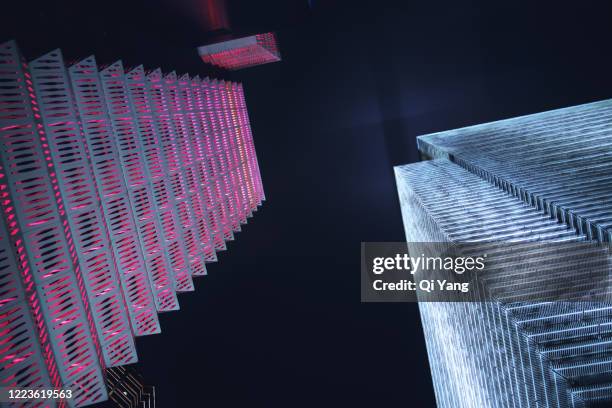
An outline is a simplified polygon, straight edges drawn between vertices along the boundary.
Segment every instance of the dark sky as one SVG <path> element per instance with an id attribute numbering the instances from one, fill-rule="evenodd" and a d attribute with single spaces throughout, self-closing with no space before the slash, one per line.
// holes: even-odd
<path id="1" fill-rule="evenodd" d="M 157 387 L 158 407 L 333 407 L 434 407 L 433 393 L 417 308 L 412 304 L 361 304 L 359 293 L 360 241 L 401 241 L 404 235 L 391 166 L 417 160 L 414 139 L 420 134 L 612 97 L 612 14 L 604 2 L 484 1 L 415 2 L 318 0 L 232 1 L 231 17 L 237 32 L 277 30 L 284 61 L 229 75 L 209 69 L 198 59 L 194 47 L 210 39 L 197 14 L 198 0 L 48 1 L 38 3 L 20 0 L 0 15 L 0 39 L 16 38 L 27 58 L 34 58 L 55 47 L 61 47 L 68 59 L 95 54 L 102 64 L 121 57 L 126 64 L 203 74 L 207 72 L 244 82 L 268 202 L 214 265 L 209 265 L 209 276 L 198 279 L 196 292 L 179 296 L 182 311 L 162 315 L 162 335 L 138 339 L 140 368 L 147 381 Z"/>

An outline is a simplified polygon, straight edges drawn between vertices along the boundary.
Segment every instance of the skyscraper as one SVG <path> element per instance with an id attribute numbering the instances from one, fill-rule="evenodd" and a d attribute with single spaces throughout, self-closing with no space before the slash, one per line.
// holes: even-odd
<path id="1" fill-rule="evenodd" d="M 440 407 L 575 407 L 608 406 L 612 403 L 612 306 L 609 301 L 611 264 L 607 244 L 610 240 L 611 207 L 607 199 L 612 193 L 612 122 L 612 100 L 584 105 L 422 136 L 417 140 L 420 151 L 429 161 L 396 167 L 396 175 L 409 251 L 411 242 L 443 242 L 460 245 L 469 243 L 497 257 L 490 257 L 487 274 L 480 279 L 489 296 L 486 300 L 467 302 L 423 302 L 419 303 L 437 402 Z M 517 298 L 527 292 L 535 298 Z M 560 300 L 549 300 L 560 293 L 564 295 Z"/>
<path id="2" fill-rule="evenodd" d="M 206 262 L 216 262 L 216 252 L 222 249 L 265 199 L 241 84 L 163 73 L 159 69 L 146 73 L 141 66 L 125 73 L 120 61 L 99 71 L 93 56 L 66 67 L 59 49 L 26 63 L 14 42 L 0 44 L 0 187 L 2 214 L 0 225 L 1 276 L 0 315 L 4 325 L 0 365 L 2 387 L 71 389 L 72 395 L 67 400 L 49 399 L 44 403 L 54 406 L 84 406 L 107 399 L 104 369 L 137 362 L 134 337 L 161 332 L 157 313 L 179 309 L 178 293 L 193 290 L 193 277 L 206 274 Z M 13 406 L 40 406 L 41 400 L 14 400 Z"/>

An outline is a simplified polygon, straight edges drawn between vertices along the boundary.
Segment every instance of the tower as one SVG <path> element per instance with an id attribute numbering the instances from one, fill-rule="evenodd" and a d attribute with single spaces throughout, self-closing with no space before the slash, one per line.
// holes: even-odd
<path id="1" fill-rule="evenodd" d="M 217 262 L 216 251 L 226 250 L 226 241 L 231 240 L 265 200 L 242 84 L 145 70 L 141 66 L 125 72 L 120 60 L 100 70 L 93 55 L 66 67 L 60 50 L 54 50 L 26 64 L 14 41 L 0 45 L 0 203 L 0 277 L 3 289 L 0 299 L 0 316 L 5 328 L 2 334 L 3 350 L 0 365 L 2 387 L 13 388 L 70 389 L 69 399 L 45 399 L 45 406 L 85 406 L 108 399 L 107 376 L 118 371 L 105 371 L 137 362 L 135 337 L 160 333 L 158 314 L 179 309 L 179 293 L 194 290 L 193 279 L 207 274 L 206 263 Z M 40 400 L 17 401 L 11 406 L 41 406 Z"/>
<path id="2" fill-rule="evenodd" d="M 419 150 L 428 161 L 396 167 L 395 171 L 409 251 L 413 242 L 445 242 L 455 245 L 470 244 L 489 254 L 487 273 L 478 279 L 488 298 L 468 302 L 423 302 L 419 304 L 437 402 L 440 407 L 573 407 L 608 406 L 612 400 L 612 331 L 612 307 L 609 301 L 611 264 L 609 254 L 611 205 L 606 198 L 612 194 L 611 133 L 612 100 L 578 106 L 418 137 Z"/>

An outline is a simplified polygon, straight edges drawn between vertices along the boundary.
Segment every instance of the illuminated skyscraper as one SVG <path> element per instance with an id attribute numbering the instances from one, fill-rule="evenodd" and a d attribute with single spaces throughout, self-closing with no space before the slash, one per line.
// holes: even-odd
<path id="1" fill-rule="evenodd" d="M 0 297 L 0 320 L 4 322 L 0 366 L 2 387 L 70 388 L 74 397 L 66 402 L 46 401 L 52 406 L 83 406 L 107 399 L 104 369 L 137 362 L 134 337 L 161 332 L 157 313 L 179 309 L 177 293 L 193 290 L 193 277 L 206 274 L 206 262 L 216 261 L 216 251 L 221 250 L 265 199 L 241 84 L 162 73 L 159 69 L 146 74 L 140 66 L 126 73 L 119 61 L 99 71 L 93 56 L 66 67 L 59 49 L 26 64 L 13 41 L 0 45 L 0 206 L 0 268 L 3 291 Z M 26 406 L 41 406 L 35 402 L 24 402 Z M 24 406 L 22 400 L 13 406 Z"/>
<path id="2" fill-rule="evenodd" d="M 278 48 L 276 37 L 274 33 L 265 33 L 221 42 L 199 47 L 198 52 L 203 61 L 212 65 L 231 70 L 236 70 L 269 63 L 281 61 L 281 57 Z"/>
<path id="3" fill-rule="evenodd" d="M 488 271 L 481 281 L 489 296 L 486 301 L 460 302 L 423 302 L 419 303 L 437 402 L 440 407 L 575 407 L 612 406 L 612 303 L 605 300 L 610 293 L 610 258 L 607 244 L 611 236 L 612 206 L 608 199 L 612 194 L 612 100 L 595 103 L 423 136 L 418 138 L 418 146 L 424 156 L 435 160 L 396 167 L 396 176 L 409 249 L 411 242 L 441 242 L 453 244 L 477 243 L 479 250 L 500 256 L 489 260 Z M 564 293 L 560 302 L 537 297 L 531 300 L 516 297 L 522 293 L 542 295 L 546 291 L 546 295 Z M 586 294 L 604 294 L 590 299 Z M 597 241 L 606 245 L 593 246 Z"/>

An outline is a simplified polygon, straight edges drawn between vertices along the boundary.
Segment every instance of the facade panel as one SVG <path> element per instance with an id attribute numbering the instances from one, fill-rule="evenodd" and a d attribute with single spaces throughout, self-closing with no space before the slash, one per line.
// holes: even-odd
<path id="1" fill-rule="evenodd" d="M 31 284 L 36 292 L 31 295 L 38 299 L 34 312 L 42 317 L 40 331 L 48 335 L 44 340 L 48 342 L 55 361 L 47 363 L 56 367 L 61 383 L 73 389 L 75 396 L 73 402 L 80 406 L 106 399 L 102 370 L 104 364 L 90 309 L 87 303 L 88 297 L 66 216 L 66 209 L 58 184 L 58 173 L 63 169 L 55 167 L 46 133 L 56 123 L 50 120 L 53 114 L 50 109 L 44 112 L 39 108 L 36 92 L 52 92 L 42 87 L 34 88 L 32 77 L 13 42 L 1 46 L 9 56 L 1 61 L 9 75 L 5 82 L 16 89 L 11 101 L 13 114 L 5 116 L 2 123 L 3 135 L 0 151 L 2 166 L 6 170 L 8 193 L 14 206 L 14 214 L 5 214 L 7 223 L 16 222 L 23 238 L 24 255 L 31 269 L 31 274 L 22 277 L 27 290 Z M 59 79 L 53 69 L 60 54 L 54 52 L 37 60 L 33 70 L 48 64 L 52 66 L 43 87 L 53 88 Z M 63 117 L 68 102 L 59 101 L 58 127 L 66 126 Z M 41 120 L 44 114 L 48 119 L 44 125 Z M 37 80 L 42 82 L 42 73 Z"/>

